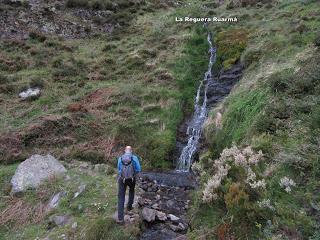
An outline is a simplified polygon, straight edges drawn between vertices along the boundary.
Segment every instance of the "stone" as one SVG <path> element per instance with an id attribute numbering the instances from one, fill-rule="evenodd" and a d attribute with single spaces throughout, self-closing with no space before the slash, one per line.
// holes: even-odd
<path id="1" fill-rule="evenodd" d="M 49 225 L 54 226 L 52 227 L 57 226 L 63 226 L 69 223 L 70 223 L 71 217 L 67 215 L 54 215 L 56 216 L 51 216 L 49 219 Z"/>
<path id="2" fill-rule="evenodd" d="M 171 224 L 169 226 L 171 230 L 175 232 L 179 231 L 178 226 Z"/>
<path id="3" fill-rule="evenodd" d="M 183 231 L 186 230 L 186 226 L 182 223 L 179 223 L 178 226 L 179 230 Z"/>
<path id="4" fill-rule="evenodd" d="M 11 180 L 12 189 L 12 193 L 15 194 L 22 192 L 29 188 L 36 188 L 44 181 L 49 179 L 50 177 L 64 175 L 67 171 L 63 165 L 51 155 L 44 156 L 40 155 L 34 155 L 19 164 L 15 173 Z"/>
<path id="5" fill-rule="evenodd" d="M 137 199 L 139 206 L 143 206 L 145 202 L 143 198 L 142 197 L 138 197 L 138 201 Z"/>
<path id="6" fill-rule="evenodd" d="M 51 199 L 50 198 L 49 202 L 47 206 L 48 211 L 49 210 L 53 209 L 57 207 L 62 197 L 66 195 L 66 192 L 62 191 L 63 192 L 58 192 L 57 194 L 53 195 Z"/>
<path id="7" fill-rule="evenodd" d="M 156 203 L 152 205 L 151 208 L 155 209 L 159 209 L 159 204 Z"/>
<path id="8" fill-rule="evenodd" d="M 170 224 L 169 226 L 171 229 L 172 230 L 175 232 L 185 231 L 186 230 L 186 226 L 184 224 L 180 223 L 178 225 Z"/>
<path id="9" fill-rule="evenodd" d="M 161 221 L 166 221 L 167 219 L 167 217 L 165 213 L 160 211 L 156 211 L 156 218 Z"/>
<path id="10" fill-rule="evenodd" d="M 71 227 L 72 229 L 76 229 L 78 225 L 77 222 L 74 222 Z"/>
<path id="11" fill-rule="evenodd" d="M 175 206 L 175 202 L 174 201 L 170 199 L 170 201 L 169 199 L 166 203 L 166 206 L 169 208 L 173 208 Z"/>
<path id="12" fill-rule="evenodd" d="M 145 207 L 144 207 L 142 211 L 142 216 L 144 220 L 148 222 L 152 222 L 155 221 L 156 213 L 156 211 L 152 209 Z"/>
<path id="13" fill-rule="evenodd" d="M 34 87 L 36 88 L 29 88 L 19 93 L 19 96 L 21 100 L 34 100 L 40 97 L 41 93 L 41 92 L 40 88 Z"/>
<path id="14" fill-rule="evenodd" d="M 169 214 L 168 217 L 172 222 L 177 222 L 181 219 L 180 218 L 172 214 Z"/>
<path id="15" fill-rule="evenodd" d="M 78 188 L 78 190 L 74 195 L 73 199 L 74 199 L 80 195 L 86 188 L 86 185 L 85 184 L 81 184 Z"/>
<path id="16" fill-rule="evenodd" d="M 159 201 L 161 198 L 162 197 L 158 194 L 157 194 L 155 199 L 157 200 L 155 201 Z"/>

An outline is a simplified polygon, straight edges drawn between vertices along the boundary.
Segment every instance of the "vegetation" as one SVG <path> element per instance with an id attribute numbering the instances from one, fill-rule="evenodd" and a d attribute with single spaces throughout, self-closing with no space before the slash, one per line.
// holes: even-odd
<path id="1" fill-rule="evenodd" d="M 109 219 L 115 213 L 117 200 L 115 175 L 108 175 L 104 172 L 93 171 L 89 168 L 80 170 L 81 162 L 76 162 L 76 167 L 72 167 L 68 172 L 68 179 L 61 179 L 53 178 L 43 184 L 36 190 L 30 190 L 26 192 L 22 198 L 10 197 L 7 195 L 10 190 L 10 180 L 18 164 L 2 166 L 0 173 L 1 187 L 2 190 L 0 194 L 1 199 L 0 212 L 1 217 L 0 224 L 0 235 L 1 239 L 30 239 L 47 234 L 49 238 L 58 239 L 64 234 L 67 238 L 88 239 L 134 239 L 134 237 L 139 231 L 138 226 L 128 226 L 125 230 L 119 226 L 115 227 L 113 219 Z M 77 227 L 73 230 L 69 224 L 54 229 L 49 219 L 57 215 L 63 215 L 72 216 L 72 223 L 77 222 Z M 50 211 L 45 210 L 46 204 L 52 196 L 59 192 L 65 192 L 66 195 L 62 198 L 57 208 Z M 85 190 L 75 198 L 75 194 L 79 189 L 79 185 L 86 185 Z M 47 229 L 53 229 L 48 234 Z M 112 230 L 109 229 L 112 225 Z"/>
<path id="2" fill-rule="evenodd" d="M 319 220 L 313 209 L 319 205 L 319 198 L 317 193 L 319 172 L 319 150 L 317 146 L 319 131 L 317 122 L 319 98 L 319 71 L 317 67 L 320 56 L 320 51 L 313 45 L 316 40 L 316 28 L 320 26 L 319 20 L 311 17 L 314 12 L 319 11 L 319 6 L 313 1 L 303 2 L 282 1 L 271 8 L 264 8 L 264 18 L 248 18 L 255 14 L 256 8 L 232 8 L 232 13 L 246 18 L 246 22 L 238 25 L 247 25 L 248 40 L 244 50 L 240 40 L 239 49 L 242 49 L 241 59 L 247 68 L 243 77 L 230 95 L 223 103 L 211 112 L 205 130 L 205 134 L 208 150 L 202 154 L 198 168 L 209 166 L 208 172 L 201 177 L 203 184 L 203 191 L 195 195 L 194 206 L 191 212 L 194 228 L 190 233 L 190 237 L 196 239 L 200 236 L 204 239 L 226 239 L 234 237 L 238 239 L 316 239 L 319 235 Z M 251 146 L 256 151 L 262 151 L 264 157 L 253 170 L 255 177 L 263 177 L 265 188 L 258 191 L 253 189 L 246 180 L 246 171 L 228 161 L 227 175 L 212 194 L 208 195 L 209 186 L 215 186 L 212 178 L 213 174 L 218 174 L 217 165 L 234 144 L 245 148 Z M 222 127 L 216 126 L 214 121 L 217 112 L 222 113 Z M 302 18 L 301 22 L 292 27 L 289 23 L 292 18 Z M 203 201 L 203 196 L 213 196 L 212 201 Z M 297 33 L 296 28 L 303 28 L 303 32 Z M 217 11 L 226 11 L 222 5 Z M 236 161 L 242 158 L 236 154 Z"/>
<path id="3" fill-rule="evenodd" d="M 319 3 L 313 0 L 301 1 L 241 1 L 229 0 L 220 5 L 217 1 L 187 1 L 180 4 L 173 1 L 147 1 L 69 0 L 64 3 L 68 11 L 85 8 L 88 12 L 107 11 L 108 17 L 96 17 L 95 23 L 120 25 L 110 34 L 93 35 L 87 38 L 66 39 L 32 30 L 26 40 L 0 39 L 0 162 L 0 217 L 0 235 L 0 239 L 33 239 L 47 236 L 56 240 L 64 234 L 69 238 L 86 239 L 134 239 L 139 233 L 138 223 L 124 229 L 115 225 L 111 217 L 116 207 L 115 160 L 125 145 L 130 144 L 141 158 L 144 169 L 164 169 L 172 167 L 172 153 L 175 148 L 177 125 L 192 113 L 195 90 L 207 67 L 207 48 L 206 33 L 200 24 L 173 22 L 176 16 L 236 16 L 240 21 L 236 23 L 208 23 L 208 29 L 213 32 L 218 55 L 214 70 L 228 69 L 240 61 L 245 65 L 244 75 L 228 97 L 210 113 L 204 130 L 205 142 L 200 154 L 200 160 L 192 169 L 200 174 L 200 189 L 194 192 L 194 199 L 190 212 L 191 226 L 187 236 L 193 239 L 320 239 L 319 212 L 320 207 L 319 188 L 320 85 L 319 18 Z M 107 173 L 94 173 L 90 170 L 83 172 L 80 167 L 69 167 L 70 180 L 52 179 L 35 191 L 30 190 L 21 198 L 11 197 L 9 183 L 18 163 L 33 154 L 49 152 L 68 165 L 76 161 L 110 164 Z M 68 226 L 56 227 L 50 231 L 49 217 L 68 213 L 77 222 L 79 231 Z M 32 101 L 18 101 L 18 93 L 29 87 L 41 87 L 41 97 Z M 58 208 L 48 213 L 42 210 L 52 195 L 61 191 L 67 192 Z M 87 189 L 74 200 L 74 194 L 82 182 Z M 214 123 L 218 112 L 222 114 L 221 126 Z M 245 159 L 243 165 L 239 164 L 238 159 Z M 247 163 L 258 158 L 256 164 Z"/>
<path id="4" fill-rule="evenodd" d="M 110 162 L 113 166 L 115 158 L 126 144 L 133 144 L 135 150 L 141 157 L 144 168 L 169 168 L 172 162 L 170 156 L 175 147 L 176 128 L 185 113 L 191 113 L 194 90 L 198 81 L 202 78 L 205 67 L 207 46 L 204 30 L 181 29 L 176 35 L 178 26 L 172 24 L 168 27 L 168 19 L 173 18 L 174 12 L 165 13 L 160 10 L 147 16 L 134 15 L 137 19 L 130 24 L 131 28 L 115 31 L 112 35 L 87 39 L 62 39 L 33 32 L 29 40 L 2 40 L 1 55 L 1 94 L 7 104 L 1 106 L 4 114 L 0 121 L 2 135 L 0 142 L 3 149 L 1 161 L 8 163 L 19 161 L 35 151 L 45 152 L 49 150 L 62 160 L 69 161 L 73 159 L 95 162 Z M 42 96 L 33 102 L 18 102 L 14 100 L 21 89 L 25 89 L 30 86 L 42 87 Z M 161 24 L 151 21 L 152 17 L 161 19 Z M 13 140 L 20 150 L 12 147 Z M 186 45 L 179 45 L 184 40 Z"/>

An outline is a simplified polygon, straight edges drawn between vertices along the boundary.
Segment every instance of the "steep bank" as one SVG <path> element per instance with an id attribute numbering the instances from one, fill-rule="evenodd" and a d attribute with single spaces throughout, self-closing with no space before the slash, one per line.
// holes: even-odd
<path id="1" fill-rule="evenodd" d="M 279 1 L 270 5 L 253 7 L 223 4 L 215 10 L 219 14 L 234 14 L 245 19 L 237 24 L 237 29 L 231 28 L 220 29 L 220 41 L 225 44 L 220 49 L 222 65 L 226 66 L 230 63 L 224 56 L 229 52 L 227 39 L 234 37 L 237 30 L 244 29 L 247 33 L 246 45 L 243 52 L 239 56 L 246 68 L 243 76 L 228 97 L 215 109 L 209 113 L 204 132 L 206 145 L 200 154 L 200 162 L 193 167 L 201 176 L 202 187 L 193 201 L 190 239 L 319 239 L 319 183 L 319 127 L 318 122 L 319 86 L 318 67 L 319 55 L 317 31 L 320 25 L 319 13 L 320 7 L 318 1 Z"/>

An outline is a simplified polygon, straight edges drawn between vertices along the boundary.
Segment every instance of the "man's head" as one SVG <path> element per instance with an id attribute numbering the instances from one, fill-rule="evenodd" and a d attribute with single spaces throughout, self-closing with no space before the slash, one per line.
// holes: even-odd
<path id="1" fill-rule="evenodd" d="M 132 147 L 130 146 L 126 146 L 125 149 L 125 153 L 132 153 Z"/>

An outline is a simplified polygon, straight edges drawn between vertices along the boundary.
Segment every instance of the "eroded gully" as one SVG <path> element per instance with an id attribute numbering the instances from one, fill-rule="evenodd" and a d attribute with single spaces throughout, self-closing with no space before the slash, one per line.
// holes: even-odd
<path id="1" fill-rule="evenodd" d="M 195 99 L 193 115 L 185 120 L 178 129 L 177 146 L 178 157 L 176 161 L 176 169 L 169 172 L 144 172 L 141 176 L 141 180 L 138 185 L 140 194 L 137 199 L 137 203 L 139 211 L 144 221 L 142 232 L 140 240 L 155 240 L 186 239 L 186 234 L 190 224 L 187 213 L 191 200 L 191 191 L 197 187 L 196 177 L 189 171 L 198 149 L 201 138 L 201 131 L 208 114 L 208 110 L 222 100 L 231 90 L 234 85 L 241 77 L 243 68 L 241 64 L 235 64 L 230 70 L 223 70 L 218 73 L 213 73 L 212 69 L 216 59 L 216 48 L 213 42 L 212 34 L 208 32 L 207 39 L 209 46 L 209 59 L 208 68 L 202 80 L 199 85 Z"/>

